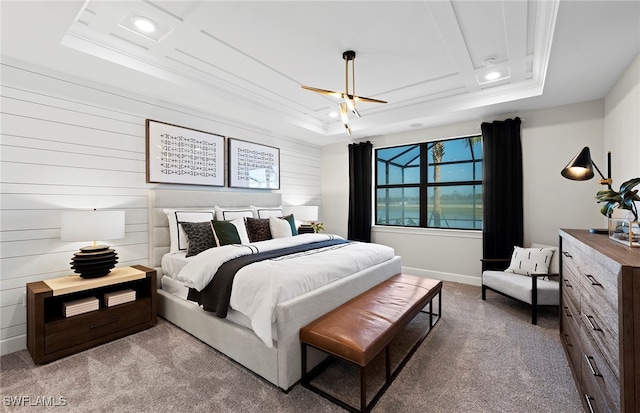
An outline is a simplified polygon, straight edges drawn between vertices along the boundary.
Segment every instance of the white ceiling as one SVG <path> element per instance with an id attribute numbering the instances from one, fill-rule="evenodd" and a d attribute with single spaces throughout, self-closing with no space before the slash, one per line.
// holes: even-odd
<path id="1" fill-rule="evenodd" d="M 341 52 L 354 49 L 356 94 L 383 100 L 388 104 L 356 103 L 362 116 L 350 121 L 355 138 L 467 120 L 491 120 L 491 116 L 602 98 L 640 51 L 640 1 L 495 0 L 491 1 L 254 1 L 54 1 L 38 2 L 2 0 L 2 55 L 37 64 L 142 95 L 210 113 L 224 121 L 263 133 L 301 139 L 320 145 L 347 140 L 341 121 L 328 115 L 338 107 L 336 99 L 304 90 L 301 84 L 344 92 L 345 67 Z M 161 32 L 154 40 L 127 28 L 133 15 L 144 15 L 157 23 Z M 481 62 L 490 57 L 497 59 L 494 68 L 508 74 L 507 78 L 485 84 L 482 75 L 488 70 Z"/>

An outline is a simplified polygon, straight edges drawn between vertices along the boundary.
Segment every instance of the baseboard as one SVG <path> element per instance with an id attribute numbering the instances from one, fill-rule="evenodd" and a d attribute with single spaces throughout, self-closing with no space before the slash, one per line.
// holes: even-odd
<path id="1" fill-rule="evenodd" d="M 17 336 L 11 337 L 0 341 L 0 356 L 27 349 L 26 342 L 26 334 L 22 334 Z"/>
<path id="2" fill-rule="evenodd" d="M 446 281 L 448 281 L 478 286 L 481 286 L 481 278 L 467 275 L 434 271 L 417 268 L 403 266 L 402 269 L 403 273 L 409 274 Z"/>

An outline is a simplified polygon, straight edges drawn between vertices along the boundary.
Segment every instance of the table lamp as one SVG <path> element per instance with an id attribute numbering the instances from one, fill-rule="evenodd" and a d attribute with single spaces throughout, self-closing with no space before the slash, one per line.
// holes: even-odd
<path id="1" fill-rule="evenodd" d="M 611 153 L 609 150 L 607 157 L 607 169 L 608 175 L 606 179 L 600 170 L 593 161 L 590 155 L 590 151 L 589 147 L 584 147 L 565 167 L 561 172 L 561 175 L 566 178 L 571 180 L 582 181 L 588 180 L 594 177 L 593 167 L 601 177 L 600 184 L 605 185 L 606 184 L 610 190 L 612 181 L 611 176 Z M 591 228 L 589 232 L 604 234 L 608 233 L 608 229 L 599 229 Z"/>
<path id="2" fill-rule="evenodd" d="M 312 226 L 311 223 L 318 220 L 318 206 L 309 206 L 304 205 L 300 206 L 292 206 L 288 208 L 290 212 L 294 215 L 294 219 L 304 222 L 300 226 L 298 232 L 301 233 L 314 233 L 315 231 Z"/>
<path id="3" fill-rule="evenodd" d="M 80 248 L 79 252 L 74 253 L 71 263 L 71 268 L 83 278 L 96 278 L 108 275 L 117 262 L 117 255 L 115 250 L 106 245 L 98 245 L 97 241 L 109 240 L 123 238 L 125 233 L 125 211 L 98 211 L 94 209 L 90 211 L 66 211 L 62 212 L 61 229 L 61 241 L 93 241 L 93 245 Z"/>

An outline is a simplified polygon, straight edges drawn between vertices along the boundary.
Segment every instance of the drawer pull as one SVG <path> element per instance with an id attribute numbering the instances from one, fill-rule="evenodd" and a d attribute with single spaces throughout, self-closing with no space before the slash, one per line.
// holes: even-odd
<path id="1" fill-rule="evenodd" d="M 573 317 L 568 307 L 566 306 L 564 306 L 565 315 L 568 317 Z"/>
<path id="2" fill-rule="evenodd" d="M 116 318 L 114 319 L 102 322 L 98 324 L 92 324 L 90 325 L 90 329 L 93 329 L 105 326 L 106 325 L 114 323 L 118 321 L 120 319 Z"/>
<path id="3" fill-rule="evenodd" d="M 594 317 L 589 315 L 585 315 L 585 317 L 588 323 L 590 328 L 595 331 L 599 331 L 602 332 L 602 329 L 597 326 L 594 321 Z"/>
<path id="4" fill-rule="evenodd" d="M 572 345 L 570 341 L 569 335 L 568 334 L 564 334 L 565 345 L 569 347 L 572 347 Z"/>
<path id="5" fill-rule="evenodd" d="M 565 251 L 563 253 L 564 256 L 569 258 L 573 258 L 571 254 Z"/>
<path id="6" fill-rule="evenodd" d="M 592 286 L 602 286 L 602 284 L 597 281 L 593 276 L 594 275 L 588 274 L 584 274 L 584 276 L 588 279 Z"/>
<path id="7" fill-rule="evenodd" d="M 565 279 L 563 280 L 566 287 L 568 288 L 572 288 L 572 286 L 567 279 Z"/>
<path id="8" fill-rule="evenodd" d="M 592 400 L 596 400 L 593 397 L 587 394 L 585 394 L 585 397 L 587 404 L 590 413 L 595 413 L 595 411 L 591 403 Z"/>
<path id="9" fill-rule="evenodd" d="M 595 368 L 591 361 L 595 359 L 591 356 L 585 355 L 585 358 L 589 367 L 591 371 L 593 376 L 599 377 L 603 377 L 602 376 Z"/>

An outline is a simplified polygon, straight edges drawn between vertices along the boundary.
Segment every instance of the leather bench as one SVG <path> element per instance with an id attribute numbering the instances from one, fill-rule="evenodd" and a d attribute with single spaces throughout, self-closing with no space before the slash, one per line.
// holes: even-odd
<path id="1" fill-rule="evenodd" d="M 348 410 L 366 412 L 372 408 L 440 318 L 442 281 L 404 274 L 396 274 L 312 322 L 300 330 L 300 337 L 302 349 L 302 385 Z M 326 366 L 322 364 L 307 373 L 307 346 L 311 346 L 333 356 L 360 366 L 360 410 L 331 395 L 310 383 Z M 429 324 L 418 340 L 393 373 L 390 372 L 389 351 L 388 345 L 397 334 L 403 330 L 416 315 L 428 305 Z M 365 368 L 378 353 L 385 349 L 386 361 L 386 382 L 367 406 L 366 400 L 366 379 Z M 437 314 L 433 310 L 433 299 L 437 295 L 439 300 Z"/>

